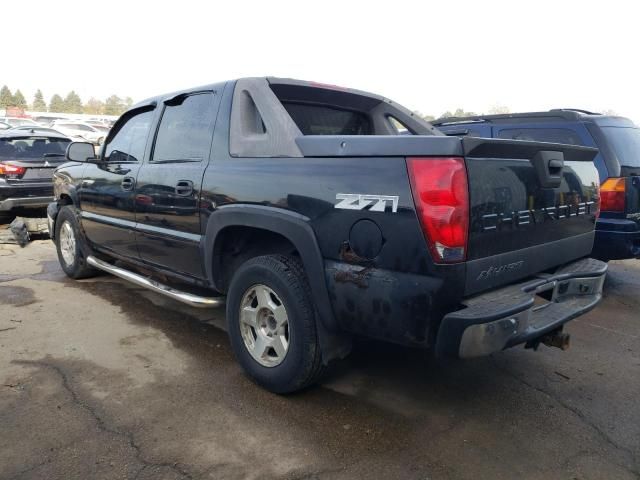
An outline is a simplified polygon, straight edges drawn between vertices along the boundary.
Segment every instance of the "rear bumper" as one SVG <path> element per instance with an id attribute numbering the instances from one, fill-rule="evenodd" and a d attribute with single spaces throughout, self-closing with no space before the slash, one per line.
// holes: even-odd
<path id="1" fill-rule="evenodd" d="M 446 315 L 443 319 L 437 336 L 436 353 L 440 356 L 454 356 L 462 358 L 468 358 L 488 355 L 512 346 L 536 340 L 548 333 L 560 328 L 567 322 L 592 309 L 602 298 L 602 289 L 607 269 L 606 263 L 588 258 L 565 265 L 552 274 L 539 275 L 535 279 L 469 298 L 463 301 L 466 308 Z M 539 305 L 535 304 L 536 297 L 545 291 L 550 301 Z"/>
<path id="2" fill-rule="evenodd" d="M 46 207 L 53 199 L 53 185 L 49 182 L 42 184 L 31 184 L 21 185 L 9 184 L 0 178 L 0 211 L 8 211 L 18 207 Z"/>
<path id="3" fill-rule="evenodd" d="M 13 197 L 0 200 L 0 211 L 8 211 L 20 207 L 29 207 L 34 208 L 45 207 L 53 200 L 53 195 L 49 196 L 35 197 Z"/>
<path id="4" fill-rule="evenodd" d="M 625 219 L 607 218 L 599 218 L 596 224 L 596 233 L 593 251 L 593 256 L 603 260 L 610 260 L 634 258 L 640 258 L 640 225 L 637 221 Z"/>

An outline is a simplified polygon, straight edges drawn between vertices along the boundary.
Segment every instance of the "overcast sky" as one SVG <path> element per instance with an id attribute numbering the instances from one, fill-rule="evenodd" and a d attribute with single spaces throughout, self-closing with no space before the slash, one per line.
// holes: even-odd
<path id="1" fill-rule="evenodd" d="M 21 89 L 30 103 L 37 88 L 42 89 L 47 103 L 54 92 L 64 96 L 72 88 L 86 101 L 91 95 L 103 99 L 111 94 L 133 97 L 135 101 L 167 91 L 239 77 L 271 75 L 319 81 L 376 92 L 401 103 L 411 109 L 434 115 L 458 108 L 485 113 L 494 105 L 507 105 L 512 111 L 541 110 L 557 107 L 572 107 L 598 111 L 611 110 L 640 122 L 638 8 L 635 1 L 491 1 L 351 1 L 347 0 L 227 2 L 165 1 L 10 1 L 2 2 L 2 62 L 0 84 Z"/>

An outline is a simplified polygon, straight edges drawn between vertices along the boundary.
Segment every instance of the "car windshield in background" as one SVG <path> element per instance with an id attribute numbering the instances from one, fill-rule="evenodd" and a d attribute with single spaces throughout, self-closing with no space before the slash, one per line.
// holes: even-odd
<path id="1" fill-rule="evenodd" d="M 629 167 L 640 167 L 640 129 L 631 127 L 601 127 L 606 137 L 616 154 L 621 165 Z"/>
<path id="2" fill-rule="evenodd" d="M 65 138 L 33 137 L 19 137 L 17 138 L 6 138 L 0 139 L 0 161 L 7 160 L 41 159 L 46 156 L 63 156 L 70 141 Z"/>

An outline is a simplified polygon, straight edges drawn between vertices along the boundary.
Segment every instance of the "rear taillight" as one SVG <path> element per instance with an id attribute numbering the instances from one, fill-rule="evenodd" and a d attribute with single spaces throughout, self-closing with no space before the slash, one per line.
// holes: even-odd
<path id="1" fill-rule="evenodd" d="M 12 165 L 0 162 L 0 175 L 13 176 L 22 176 L 25 172 L 27 168 Z"/>
<path id="2" fill-rule="evenodd" d="M 626 178 L 609 178 L 600 186 L 600 211 L 605 212 L 625 212 L 625 190 Z"/>
<path id="3" fill-rule="evenodd" d="M 441 263 L 452 263 L 464 261 L 466 257 L 469 222 L 469 206 L 467 174 L 463 158 L 457 157 L 413 157 L 407 159 L 407 163 L 414 200 L 419 219 L 428 244 L 435 261 Z"/>

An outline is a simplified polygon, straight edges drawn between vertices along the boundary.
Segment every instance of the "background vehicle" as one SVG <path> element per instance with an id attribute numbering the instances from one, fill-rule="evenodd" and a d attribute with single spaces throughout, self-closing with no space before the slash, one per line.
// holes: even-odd
<path id="1" fill-rule="evenodd" d="M 71 163 L 57 169 L 54 178 L 56 201 L 49 206 L 48 215 L 62 269 L 72 278 L 83 278 L 101 269 L 191 305 L 210 307 L 226 302 L 229 337 L 239 362 L 254 380 L 273 392 L 292 392 L 314 382 L 327 362 L 348 354 L 352 334 L 435 350 L 437 355 L 471 358 L 520 344 L 565 346 L 569 336 L 561 331 L 565 322 L 594 307 L 599 302 L 607 264 L 585 257 L 591 252 L 599 200 L 597 172 L 592 162 L 596 149 L 545 143 L 447 137 L 403 107 L 378 95 L 290 79 L 252 78 L 211 85 L 152 98 L 133 107 L 116 122 L 97 159 L 88 143 L 73 143 L 66 152 Z"/>
<path id="2" fill-rule="evenodd" d="M 0 121 L 0 130 L 4 130 L 12 128 L 10 124 Z"/>
<path id="3" fill-rule="evenodd" d="M 0 214 L 7 212 L 17 207 L 46 207 L 53 197 L 53 187 L 52 180 L 54 168 L 65 162 L 64 155 L 67 147 L 71 142 L 68 138 L 60 134 L 45 133 L 14 130 L 0 131 Z"/>
<path id="4" fill-rule="evenodd" d="M 640 258 L 640 129 L 627 118 L 598 114 L 581 110 L 559 109 L 546 112 L 536 112 L 481 116 L 466 118 L 449 118 L 439 119 L 432 124 L 448 135 L 528 140 L 598 147 L 599 152 L 594 161 L 600 175 L 602 201 L 600 217 L 597 222 L 593 255 L 603 260 Z"/>
<path id="5" fill-rule="evenodd" d="M 8 124 L 12 127 L 21 126 L 41 126 L 36 122 L 28 118 L 14 117 L 0 117 L 0 122 Z"/>
<path id="6" fill-rule="evenodd" d="M 89 120 L 84 120 L 84 123 L 86 123 L 95 127 L 101 127 L 109 129 L 110 128 L 110 124 L 107 120 L 97 119 L 87 119 Z"/>
<path id="7" fill-rule="evenodd" d="M 52 123 L 57 120 L 64 120 L 64 118 L 59 116 L 49 115 L 35 115 L 37 116 L 32 116 L 32 119 L 37 122 L 42 126 L 46 126 Z"/>
<path id="8" fill-rule="evenodd" d="M 66 135 L 75 139 L 83 139 L 96 145 L 101 145 L 106 137 L 106 132 L 90 125 L 85 123 L 59 120 L 52 123 L 50 127 Z"/>
<path id="9" fill-rule="evenodd" d="M 10 130 L 15 131 L 27 132 L 34 133 L 47 134 L 64 135 L 60 132 L 52 128 L 40 126 L 35 127 L 33 126 L 20 126 L 18 127 L 14 127 Z"/>

